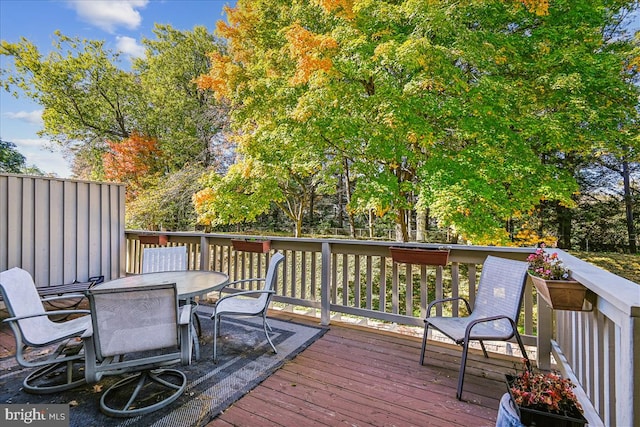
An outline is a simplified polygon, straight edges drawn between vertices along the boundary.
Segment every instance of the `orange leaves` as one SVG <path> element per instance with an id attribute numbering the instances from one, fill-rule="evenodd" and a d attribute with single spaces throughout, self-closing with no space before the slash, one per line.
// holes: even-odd
<path id="1" fill-rule="evenodd" d="M 627 69 L 631 71 L 640 72 L 640 56 L 633 56 L 629 61 L 627 68 Z"/>
<path id="2" fill-rule="evenodd" d="M 194 194 L 193 199 L 194 204 L 197 209 L 205 206 L 211 203 L 215 198 L 215 193 L 213 189 L 209 187 L 207 187 L 201 190 Z"/>
<path id="3" fill-rule="evenodd" d="M 291 57 L 297 60 L 297 67 L 296 72 L 291 80 L 291 84 L 300 84 L 308 82 L 312 74 L 317 71 L 329 71 L 333 64 L 331 58 L 322 57 L 327 51 L 338 47 L 336 40 L 333 37 L 312 33 L 297 23 L 290 26 L 286 33 L 286 38 L 289 44 L 289 52 Z"/>
<path id="4" fill-rule="evenodd" d="M 259 19 L 254 10 L 250 1 L 248 1 L 234 7 L 224 6 L 224 12 L 226 13 L 228 24 L 226 22 L 219 20 L 216 24 L 216 31 L 220 36 L 229 40 L 240 39 L 257 26 Z"/>
<path id="5" fill-rule="evenodd" d="M 156 139 L 135 133 L 128 138 L 120 142 L 108 141 L 109 151 L 103 155 L 103 162 L 106 179 L 116 181 L 127 182 L 137 187 L 144 177 L 154 170 L 154 166 L 156 166 L 161 153 Z"/>
<path id="6" fill-rule="evenodd" d="M 214 52 L 209 54 L 211 65 L 209 73 L 198 77 L 195 82 L 200 89 L 208 89 L 213 90 L 217 101 L 229 94 L 228 84 L 229 80 L 233 77 L 236 66 L 231 62 L 231 58 L 227 56 L 222 55 L 218 52 Z"/>
<path id="7" fill-rule="evenodd" d="M 351 20 L 355 18 L 355 14 L 353 10 L 354 0 L 316 0 L 315 3 L 319 5 L 324 10 L 328 13 L 333 13 L 346 19 Z"/>

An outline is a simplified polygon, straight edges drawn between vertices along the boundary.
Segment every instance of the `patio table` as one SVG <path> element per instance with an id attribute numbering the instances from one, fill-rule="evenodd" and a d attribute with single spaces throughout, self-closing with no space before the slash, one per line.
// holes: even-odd
<path id="1" fill-rule="evenodd" d="M 176 283 L 176 286 L 179 299 L 185 300 L 187 304 L 191 304 L 194 297 L 208 293 L 217 291 L 221 289 L 229 283 L 229 279 L 228 275 L 221 272 L 211 271 L 185 270 L 187 271 L 172 271 L 148 273 L 128 276 L 103 283 L 97 286 L 103 289 L 111 289 L 128 288 L 155 284 L 172 283 Z M 199 341 L 196 333 L 193 333 L 193 342 L 196 361 L 199 359 Z"/>

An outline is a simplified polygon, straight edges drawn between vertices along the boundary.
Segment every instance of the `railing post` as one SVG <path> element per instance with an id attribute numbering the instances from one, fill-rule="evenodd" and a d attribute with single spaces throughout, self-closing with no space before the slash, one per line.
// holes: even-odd
<path id="1" fill-rule="evenodd" d="M 330 324 L 330 305 L 331 283 L 330 278 L 331 248 L 328 242 L 322 242 L 321 263 L 321 278 L 320 282 L 321 290 L 321 326 L 327 326 Z"/>
<path id="2" fill-rule="evenodd" d="M 618 374 L 616 380 L 616 400 L 615 404 L 616 408 L 616 425 L 635 426 L 640 426 L 640 362 L 640 317 L 637 317 L 637 310 L 633 310 L 630 314 L 629 321 L 620 328 L 616 330 L 616 346 L 619 350 L 616 355 L 616 373 Z"/>
<path id="3" fill-rule="evenodd" d="M 544 370 L 551 370 L 551 343 L 553 327 L 553 311 L 538 292 L 537 298 L 538 316 L 537 343 L 537 364 L 539 369 Z"/>
<path id="4" fill-rule="evenodd" d="M 200 270 L 208 270 L 210 263 L 209 256 L 210 252 L 207 237 L 203 235 L 200 239 Z"/>

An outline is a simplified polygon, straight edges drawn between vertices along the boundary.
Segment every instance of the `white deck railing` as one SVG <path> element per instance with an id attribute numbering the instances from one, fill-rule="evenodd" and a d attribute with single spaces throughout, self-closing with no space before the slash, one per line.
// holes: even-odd
<path id="1" fill-rule="evenodd" d="M 522 260 L 535 249 L 503 247 L 450 246 L 449 264 L 445 267 L 401 264 L 392 262 L 388 247 L 400 245 L 394 242 L 270 237 L 272 248 L 285 254 L 283 272 L 278 279 L 276 302 L 307 308 L 320 316 L 321 323 L 328 325 L 333 316 L 348 315 L 407 325 L 422 326 L 426 304 L 433 299 L 450 296 L 468 296 L 472 306 L 481 266 L 487 254 Z M 527 284 L 520 323 L 525 344 L 537 347 L 538 366 L 543 369 L 558 368 L 580 385 L 579 393 L 590 426 L 608 425 L 640 426 L 640 286 L 582 261 L 562 251 L 558 251 L 561 259 L 569 266 L 575 278 L 598 296 L 592 312 L 552 311 L 541 299 L 535 300 L 532 286 Z M 162 233 L 168 236 L 169 245 L 187 245 L 189 255 L 189 268 L 223 271 L 233 280 L 264 276 L 270 255 L 235 251 L 232 247 L 231 239 L 251 236 L 187 233 Z M 127 273 L 139 273 L 142 248 L 138 236 L 147 232 L 127 231 Z M 406 244 L 401 246 L 435 248 L 441 245 L 421 244 Z M 453 315 L 458 315 L 461 306 L 453 306 Z M 552 365 L 551 354 L 557 364 Z"/>

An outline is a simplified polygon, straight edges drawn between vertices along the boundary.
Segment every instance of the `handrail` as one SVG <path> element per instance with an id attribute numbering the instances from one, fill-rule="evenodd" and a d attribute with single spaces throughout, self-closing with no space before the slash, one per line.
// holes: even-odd
<path id="1" fill-rule="evenodd" d="M 286 257 L 273 300 L 280 303 L 307 308 L 319 316 L 322 324 L 330 324 L 332 317 L 349 316 L 423 327 L 424 311 L 428 302 L 444 296 L 468 296 L 472 306 L 483 260 L 489 255 L 524 260 L 535 248 L 450 245 L 449 264 L 443 267 L 394 263 L 389 256 L 389 246 L 438 248 L 441 244 L 428 244 L 336 239 L 324 239 L 259 236 L 271 240 L 271 249 L 285 253 Z M 535 300 L 533 286 L 527 284 L 520 323 L 525 344 L 534 347 L 540 369 L 556 367 L 579 384 L 585 414 L 590 426 L 607 425 L 640 425 L 640 389 L 640 286 L 589 264 L 561 250 L 556 251 L 572 272 L 572 276 L 598 296 L 592 312 L 552 311 L 540 297 Z M 245 235 L 167 232 L 168 245 L 188 245 L 189 268 L 218 270 L 226 273 L 234 280 L 264 275 L 271 254 L 240 252 L 232 248 L 231 239 L 258 238 Z M 151 234 L 143 231 L 127 230 L 127 273 L 138 273 L 142 246 L 137 239 L 138 234 Z M 460 315 L 462 307 L 454 306 L 452 315 Z M 551 354 L 557 364 L 551 365 Z"/>

